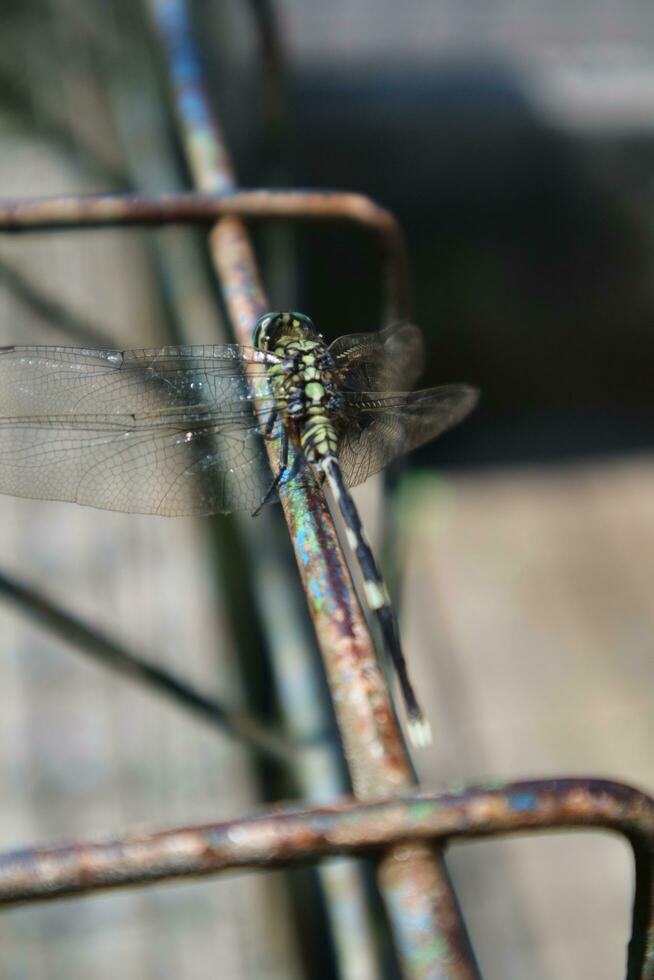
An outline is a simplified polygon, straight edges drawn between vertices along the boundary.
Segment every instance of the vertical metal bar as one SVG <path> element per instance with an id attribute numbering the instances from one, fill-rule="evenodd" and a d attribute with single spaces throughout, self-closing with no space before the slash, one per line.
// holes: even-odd
<path id="1" fill-rule="evenodd" d="M 391 701 L 322 494 L 315 488 L 296 485 L 285 486 L 281 498 L 324 661 L 355 793 L 361 799 L 383 798 L 408 789 L 415 779 L 393 712 Z M 390 849 L 380 861 L 379 880 L 387 902 L 407 976 L 469 980 L 478 976 L 460 915 L 442 858 L 421 844 L 410 844 Z M 167 56 L 177 115 L 193 176 L 200 189 L 217 192 L 233 190 L 236 184 L 220 129 L 209 107 L 184 0 L 149 0 Z M 250 343 L 253 324 L 268 308 L 245 227 L 238 218 L 221 218 L 210 235 L 211 252 L 239 342 Z"/>
<path id="2" fill-rule="evenodd" d="M 312 666 L 305 653 L 312 639 L 303 635 L 303 618 L 297 606 L 298 592 L 279 579 L 279 547 L 275 548 L 274 539 L 279 532 L 278 522 L 268 520 L 266 537 L 271 547 L 258 548 L 251 520 L 240 522 L 244 538 L 255 558 L 250 564 L 255 576 L 259 609 L 267 628 L 281 709 L 290 735 L 315 747 L 304 751 L 293 773 L 305 796 L 318 803 L 348 791 L 335 745 L 320 740 L 330 724 Z M 180 133 L 197 190 L 215 193 L 230 192 L 234 185 L 228 154 L 209 107 L 184 3 L 151 0 L 150 5 L 166 55 Z M 365 892 L 361 867 L 351 860 L 334 859 L 317 870 L 326 897 L 325 906 L 343 980 L 378 980 L 383 973 Z M 244 290 L 256 309 L 240 337 L 249 344 L 253 322 L 267 307 L 242 223 L 231 218 L 221 224 L 223 234 L 234 236 L 238 248 L 245 251 L 242 266 Z M 239 302 L 239 286 L 222 273 L 224 249 L 212 242 L 212 256 L 231 312 Z M 306 706 L 302 713 L 292 710 L 299 697 Z M 289 690 L 290 677 L 296 692 Z M 267 519 L 262 515 L 259 526 Z"/>

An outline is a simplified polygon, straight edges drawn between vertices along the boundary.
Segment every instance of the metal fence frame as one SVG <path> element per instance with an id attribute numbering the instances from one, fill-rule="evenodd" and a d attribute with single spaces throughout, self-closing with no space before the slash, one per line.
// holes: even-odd
<path id="1" fill-rule="evenodd" d="M 406 977 L 465 980 L 480 977 L 443 859 L 445 841 L 563 828 L 607 830 L 624 836 L 633 850 L 636 883 L 627 980 L 654 980 L 654 900 L 652 878 L 654 842 L 654 801 L 643 793 L 618 783 L 591 779 L 549 779 L 437 794 L 416 794 L 414 773 L 395 717 L 389 693 L 320 489 L 315 486 L 280 495 L 320 648 L 353 789 L 353 797 L 334 806 L 272 812 L 214 825 L 119 837 L 104 843 L 77 842 L 67 846 L 0 854 L 0 905 L 83 894 L 112 887 L 217 873 L 231 869 L 284 867 L 344 853 L 372 857 Z M 342 192 L 238 189 L 224 139 L 208 99 L 185 0 L 150 0 L 149 6 L 167 66 L 175 116 L 197 191 L 159 196 L 119 195 L 0 201 L 0 233 L 129 226 L 202 225 L 209 229 L 210 253 L 237 341 L 249 344 L 253 322 L 268 309 L 245 223 L 255 220 L 345 221 L 369 228 L 378 241 L 385 286 L 387 319 L 411 316 L 412 304 L 409 264 L 401 230 L 392 214 L 362 195 Z M 17 584 L 0 577 L 0 589 L 58 630 L 76 629 L 76 641 L 134 679 L 154 687 L 280 760 L 300 750 L 246 716 L 238 718 L 159 668 L 144 668 L 133 656 L 72 619 Z M 270 31 L 268 3 L 255 5 Z"/>

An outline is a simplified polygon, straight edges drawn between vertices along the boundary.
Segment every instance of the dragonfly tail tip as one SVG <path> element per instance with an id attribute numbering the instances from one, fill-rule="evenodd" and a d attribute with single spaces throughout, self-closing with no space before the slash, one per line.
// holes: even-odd
<path id="1" fill-rule="evenodd" d="M 407 729 L 410 743 L 415 748 L 425 748 L 432 744 L 432 733 L 430 723 L 421 715 L 409 717 L 407 724 Z"/>

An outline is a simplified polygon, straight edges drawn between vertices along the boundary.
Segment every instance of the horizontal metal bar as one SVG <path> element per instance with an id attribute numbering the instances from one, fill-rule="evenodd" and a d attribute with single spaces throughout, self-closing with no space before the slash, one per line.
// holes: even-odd
<path id="1" fill-rule="evenodd" d="M 510 783 L 492 788 L 479 787 L 444 794 L 421 794 L 380 803 L 360 803 L 349 800 L 327 808 L 275 812 L 228 822 L 118 838 L 102 843 L 76 843 L 61 847 L 23 850 L 0 855 L 0 905 L 74 895 L 118 886 L 144 884 L 164 879 L 192 877 L 245 868 L 276 868 L 342 854 L 371 854 L 404 841 L 426 841 L 445 838 L 462 839 L 557 829 L 601 829 L 613 831 L 627 838 L 636 858 L 636 891 L 634 907 L 634 931 L 629 954 L 629 980 L 650 980 L 654 975 L 654 930 L 652 876 L 654 853 L 654 800 L 638 790 L 616 782 L 594 779 L 550 779 Z"/>
<path id="2" fill-rule="evenodd" d="M 21 232 L 92 228 L 111 226 L 153 226 L 171 224 L 213 224 L 221 217 L 234 216 L 246 219 L 281 219 L 347 221 L 371 230 L 378 239 L 385 269 L 388 298 L 393 316 L 404 319 L 412 315 L 413 302 L 407 249 L 400 227 L 392 213 L 365 196 L 357 193 L 321 190 L 241 190 L 222 194 L 188 192 L 155 196 L 129 195 L 101 195 L 0 200 L 0 231 L 16 233 Z"/>
<path id="3" fill-rule="evenodd" d="M 373 854 L 391 846 L 401 866 L 402 844 L 405 840 L 408 861 L 422 841 L 472 838 L 561 829 L 604 829 L 623 835 L 634 852 L 636 880 L 632 928 L 627 967 L 627 980 L 654 980 L 654 800 L 638 790 L 616 782 L 592 779 L 552 779 L 511 783 L 495 788 L 472 788 L 459 792 L 431 795 L 423 794 L 376 804 L 346 801 L 331 808 L 278 812 L 223 823 L 184 828 L 144 835 L 131 835 L 99 843 L 80 842 L 60 847 L 22 850 L 0 855 L 0 906 L 77 895 L 128 885 L 142 885 L 167 879 L 196 877 L 237 869 L 278 868 L 338 855 Z"/>

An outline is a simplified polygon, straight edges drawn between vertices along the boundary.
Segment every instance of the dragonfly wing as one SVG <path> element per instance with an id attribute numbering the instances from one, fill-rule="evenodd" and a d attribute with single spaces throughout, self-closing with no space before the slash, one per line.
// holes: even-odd
<path id="1" fill-rule="evenodd" d="M 418 327 L 408 322 L 388 327 L 379 332 L 348 335 L 339 338 L 332 343 L 329 349 L 336 359 L 339 368 L 342 372 L 342 386 L 344 391 L 371 391 L 406 390 L 413 387 L 422 370 L 424 358 L 424 347 L 421 333 Z"/>
<path id="2" fill-rule="evenodd" d="M 275 357 L 252 348 L 229 345 L 225 346 L 195 346 L 123 351 L 60 347 L 0 347 L 0 417 L 45 416 L 73 413 L 141 414 L 160 411 L 165 408 L 202 403 L 216 405 L 254 397 L 256 383 L 244 369 L 264 377 L 268 365 L 277 361 Z"/>
<path id="3" fill-rule="evenodd" d="M 110 510 L 168 516 L 201 515 L 243 509 L 252 510 L 260 504 L 272 479 L 264 442 L 253 419 L 188 422 L 188 428 L 180 427 L 179 420 L 144 424 L 118 416 L 112 426 L 94 416 L 80 416 L 75 419 L 57 418 L 0 422 L 0 493 L 44 499 L 66 500 Z"/>
<path id="4" fill-rule="evenodd" d="M 370 476 L 383 468 L 399 455 L 417 448 L 463 420 L 474 408 L 478 399 L 478 391 L 466 385 L 447 385 L 413 392 L 395 392 L 391 393 L 365 392 L 349 395 L 344 413 L 347 422 L 340 437 L 337 452 L 345 479 L 349 487 L 361 484 Z"/>
<path id="5" fill-rule="evenodd" d="M 0 348 L 0 493 L 45 499 L 69 500 L 106 509 L 166 515 L 201 514 L 256 508 L 272 480 L 255 404 L 266 414 L 274 406 L 256 390 L 258 384 L 243 374 L 243 361 L 250 359 L 264 380 L 267 361 L 254 349 L 233 346 L 170 348 L 148 351 L 94 351 L 70 348 Z"/>

